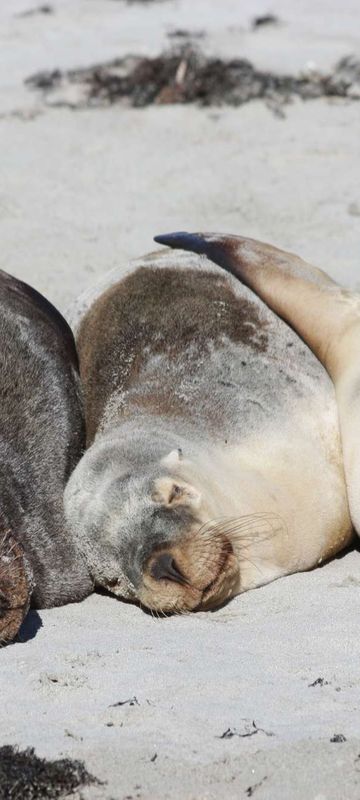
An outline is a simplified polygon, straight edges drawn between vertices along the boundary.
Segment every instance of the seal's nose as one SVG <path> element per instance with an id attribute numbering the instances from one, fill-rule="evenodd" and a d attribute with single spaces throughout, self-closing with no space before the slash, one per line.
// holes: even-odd
<path id="1" fill-rule="evenodd" d="M 184 576 L 180 571 L 173 556 L 169 553 L 162 553 L 157 555 L 151 565 L 150 570 L 151 576 L 156 580 L 160 580 L 165 579 L 173 581 L 186 586 L 188 582 Z"/>

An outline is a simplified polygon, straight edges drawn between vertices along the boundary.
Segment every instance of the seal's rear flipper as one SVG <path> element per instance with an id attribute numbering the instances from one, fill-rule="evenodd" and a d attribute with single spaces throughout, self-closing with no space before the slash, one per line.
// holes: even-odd
<path id="1" fill-rule="evenodd" d="M 339 286 L 325 273 L 292 254 L 258 241 L 238 236 L 204 233 L 191 234 L 180 232 L 155 237 L 155 241 L 172 247 L 203 254 L 238 278 L 255 292 L 280 316 L 293 327 L 314 352 L 328 371 L 335 385 L 340 421 L 345 469 L 351 515 L 356 530 L 360 535 L 360 296 Z"/>
<path id="2" fill-rule="evenodd" d="M 0 535 L 0 647 L 14 640 L 29 609 L 31 593 L 33 587 L 31 571 L 25 559 L 23 550 L 20 544 L 19 544 L 9 532 Z"/>

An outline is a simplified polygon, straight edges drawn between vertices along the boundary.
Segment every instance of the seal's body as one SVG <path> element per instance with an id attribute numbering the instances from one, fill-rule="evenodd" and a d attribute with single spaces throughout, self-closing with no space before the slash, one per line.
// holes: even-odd
<path id="1" fill-rule="evenodd" d="M 4 272 L 0 272 L 0 576 L 0 640 L 7 641 L 14 637 L 31 601 L 35 607 L 49 607 L 80 599 L 89 594 L 93 585 L 83 558 L 66 526 L 63 510 L 63 493 L 65 484 L 81 454 L 84 442 L 84 422 L 76 350 L 71 330 L 57 310 L 32 288 Z"/>
<path id="2" fill-rule="evenodd" d="M 135 598 L 149 608 L 166 611 L 213 607 L 236 594 L 294 571 L 308 569 L 342 548 L 351 538 L 334 393 L 326 372 L 301 340 L 245 286 L 207 261 L 192 255 L 161 252 L 136 263 L 127 276 L 106 290 L 87 310 L 78 329 L 77 342 L 84 393 L 89 448 L 74 471 L 65 491 L 65 512 L 97 583 L 124 597 Z"/>

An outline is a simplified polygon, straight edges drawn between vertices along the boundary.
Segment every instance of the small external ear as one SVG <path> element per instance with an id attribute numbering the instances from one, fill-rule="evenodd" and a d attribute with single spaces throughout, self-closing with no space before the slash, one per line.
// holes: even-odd
<path id="1" fill-rule="evenodd" d="M 181 448 L 179 448 L 171 451 L 161 460 L 161 464 L 169 468 L 175 468 L 183 458 L 183 454 Z"/>
<path id="2" fill-rule="evenodd" d="M 200 506 L 201 498 L 201 493 L 197 491 L 194 487 L 187 483 L 174 481 L 166 476 L 155 481 L 152 499 L 156 502 L 168 508 L 174 508 L 178 506 L 189 507 L 196 509 Z"/>

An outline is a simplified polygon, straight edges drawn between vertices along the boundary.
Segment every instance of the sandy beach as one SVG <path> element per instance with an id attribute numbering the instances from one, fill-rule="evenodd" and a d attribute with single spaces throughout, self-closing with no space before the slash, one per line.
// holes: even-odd
<path id="1" fill-rule="evenodd" d="M 1 268 L 31 283 L 65 313 L 77 295 L 114 268 L 127 271 L 129 259 L 154 249 L 153 235 L 172 230 L 217 230 L 257 237 L 298 253 L 347 285 L 359 285 L 360 199 L 360 100 L 334 97 L 305 101 L 296 98 L 278 115 L 261 99 L 239 106 L 155 105 L 139 109 L 120 104 L 79 110 L 51 103 L 23 82 L 37 71 L 86 67 L 131 53 L 152 57 L 172 45 L 168 34 L 177 29 L 205 33 L 197 42 L 205 54 L 248 59 L 260 69 L 288 75 L 315 68 L 326 74 L 342 56 L 360 56 L 360 6 L 353 0 L 345 0 L 340 6 L 332 0 L 276 0 L 270 8 L 264 1 L 165 0 L 127 3 L 123 0 L 53 0 L 51 13 L 23 13 L 37 8 L 35 0 L 3 0 L 0 10 L 0 138 L 2 150 L 0 192 Z M 0 743 L 34 748 L 40 757 L 81 759 L 99 782 L 74 795 L 89 800 L 211 800 L 253 797 L 257 800 L 354 800 L 360 797 L 360 552 L 353 550 L 312 572 L 294 575 L 239 597 L 217 612 L 158 619 L 127 603 L 97 593 L 78 605 L 30 613 L 17 643 L 0 651 Z M 279 18 L 278 24 L 252 27 L 253 17 L 271 12 Z"/>

